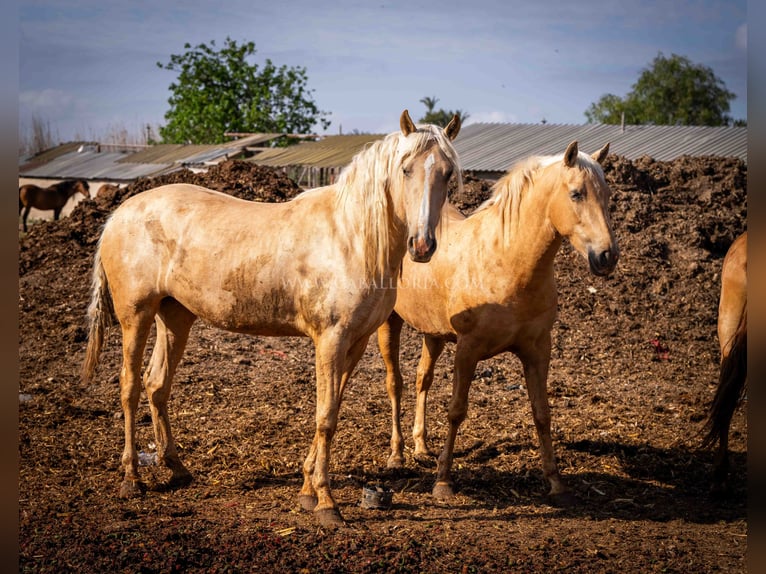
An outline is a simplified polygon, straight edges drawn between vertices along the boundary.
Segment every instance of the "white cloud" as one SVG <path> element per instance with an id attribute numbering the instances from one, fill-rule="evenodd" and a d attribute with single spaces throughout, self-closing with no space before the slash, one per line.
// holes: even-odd
<path id="1" fill-rule="evenodd" d="M 26 91 L 19 93 L 19 104 L 21 110 L 33 115 L 46 115 L 44 116 L 59 114 L 75 106 L 75 97 L 61 90 L 53 89 L 42 89 L 44 90 Z"/>

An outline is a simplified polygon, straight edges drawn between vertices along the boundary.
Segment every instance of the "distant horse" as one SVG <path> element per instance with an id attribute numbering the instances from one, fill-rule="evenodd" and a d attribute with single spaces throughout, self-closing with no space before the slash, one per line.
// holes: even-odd
<path id="1" fill-rule="evenodd" d="M 557 289 L 554 276 L 554 258 L 565 236 L 588 261 L 591 273 L 600 277 L 612 272 L 620 255 L 609 216 L 610 191 L 600 165 L 608 154 L 609 143 L 591 157 L 579 151 L 577 141 L 570 143 L 563 155 L 530 158 L 519 164 L 495 184 L 492 196 L 467 218 L 451 206 L 442 219 L 441 248 L 428 264 L 415 266 L 404 260 L 394 312 L 378 330 L 379 347 L 387 370 L 386 384 L 392 407 L 391 453 L 387 466 L 394 468 L 403 466 L 403 442 L 400 424 L 402 377 L 399 364 L 400 333 L 404 320 L 424 335 L 416 379 L 417 399 L 413 432 L 416 456 L 429 455 L 425 417 L 427 394 L 432 383 L 435 364 L 447 341 L 456 342 L 453 388 L 449 409 L 449 433 L 439 459 L 433 495 L 444 500 L 454 496 L 451 469 L 457 431 L 467 414 L 469 389 L 477 362 L 509 350 L 521 360 L 541 450 L 543 471 L 551 486 L 550 495 L 562 505 L 573 501 L 558 472 L 551 439 L 547 380 L 551 351 L 551 330 L 557 314 Z"/>
<path id="2" fill-rule="evenodd" d="M 31 208 L 54 211 L 54 220 L 58 220 L 62 210 L 70 198 L 77 193 L 81 193 L 84 197 L 89 198 L 89 185 L 87 181 L 80 179 L 68 179 L 45 188 L 32 184 L 23 185 L 19 189 L 19 215 L 24 209 L 23 218 L 23 230 L 27 232 L 27 218 Z"/>
<path id="3" fill-rule="evenodd" d="M 83 370 L 84 381 L 92 378 L 109 318 L 115 313 L 123 332 L 123 364 L 120 376 L 120 392 L 125 421 L 124 476 L 119 495 L 129 497 L 142 494 L 135 443 L 136 411 L 140 395 L 142 358 L 152 322 L 156 322 L 156 342 L 143 380 L 151 411 L 159 460 L 172 470 L 171 484 L 187 484 L 192 476 L 180 461 L 170 428 L 167 407 L 171 381 L 185 347 L 192 324 L 198 317 L 220 329 L 262 336 L 309 336 L 316 346 L 316 433 L 303 467 L 304 481 L 298 498 L 323 526 L 336 526 L 344 522 L 330 491 L 328 470 L 331 442 L 336 429 L 344 388 L 371 335 L 392 311 L 396 297 L 395 278 L 407 250 L 413 261 L 427 262 L 436 249 L 436 230 L 453 172 L 462 186 L 459 159 L 451 143 L 461 129 L 456 115 L 445 129 L 430 125 L 416 127 L 405 109 L 400 118 L 400 130 L 378 140 L 355 156 L 333 185 L 304 192 L 287 203 L 272 204 L 247 201 L 193 185 L 171 184 L 130 197 L 116 210 L 105 225 L 95 257 L 88 349 Z"/>
<path id="4" fill-rule="evenodd" d="M 109 194 L 113 194 L 120 190 L 120 186 L 116 184 L 104 183 L 99 188 L 96 193 L 96 197 L 103 197 Z"/>
<path id="5" fill-rule="evenodd" d="M 747 232 L 743 232 L 731 245 L 724 259 L 722 270 L 717 330 L 721 356 L 719 378 L 718 384 L 704 428 L 703 448 L 711 448 L 717 441 L 718 447 L 715 457 L 712 490 L 717 493 L 722 490 L 727 477 L 729 468 L 728 451 L 728 437 L 730 424 L 734 411 L 744 395 L 747 372 Z"/>

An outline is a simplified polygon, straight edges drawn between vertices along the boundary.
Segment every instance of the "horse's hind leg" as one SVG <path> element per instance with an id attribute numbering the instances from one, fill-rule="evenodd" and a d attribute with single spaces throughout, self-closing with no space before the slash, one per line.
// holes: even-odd
<path id="1" fill-rule="evenodd" d="M 138 469 L 138 457 L 135 449 L 136 415 L 140 396 L 141 386 L 140 370 L 142 365 L 143 353 L 151 326 L 153 314 L 148 313 L 127 319 L 121 319 L 123 342 L 123 363 L 120 375 L 120 390 L 121 402 L 124 415 L 124 437 L 125 443 L 121 461 L 125 470 L 125 475 L 119 493 L 120 497 L 125 498 L 133 497 L 143 493 L 144 487 L 140 480 Z"/>
<path id="2" fill-rule="evenodd" d="M 388 318 L 378 329 L 377 333 L 379 349 L 386 368 L 386 387 L 391 406 L 391 419 L 392 427 L 390 443 L 391 453 L 387 462 L 387 468 L 401 468 L 404 464 L 404 457 L 403 453 L 404 443 L 401 427 L 401 399 L 403 384 L 403 380 L 400 368 L 399 356 L 400 350 L 400 338 L 403 320 L 397 313 L 393 312 Z"/>
<path id="3" fill-rule="evenodd" d="M 550 484 L 549 496 L 554 504 L 561 506 L 566 506 L 574 503 L 575 499 L 563 481 L 558 470 L 552 442 L 550 409 L 547 391 L 547 381 L 550 358 L 550 332 L 546 332 L 541 339 L 521 352 L 519 356 L 522 362 L 526 384 L 534 422 L 539 441 L 543 471 L 544 476 Z"/>
<path id="4" fill-rule="evenodd" d="M 719 442 L 714 460 L 713 478 L 711 488 L 711 492 L 715 495 L 722 494 L 725 490 L 726 480 L 728 476 L 729 470 L 728 439 L 728 434 L 731 418 L 729 418 L 728 423 L 723 426 L 719 435 Z"/>
<path id="5" fill-rule="evenodd" d="M 460 339 L 457 344 L 455 356 L 452 393 L 448 409 L 449 428 L 446 441 L 438 460 L 436 481 L 431 494 L 439 500 L 448 500 L 454 496 L 453 485 L 451 473 L 455 443 L 459 427 L 467 416 L 469 390 L 475 369 L 479 358 L 475 353 L 476 345 L 471 344 L 468 340 Z"/>
<path id="6" fill-rule="evenodd" d="M 148 399 L 157 447 L 158 460 L 172 471 L 170 486 L 178 486 L 188 484 L 192 479 L 192 475 L 184 466 L 180 460 L 171 430 L 167 406 L 171 390 L 173 376 L 183 354 L 191 327 L 196 317 L 188 310 L 173 299 L 166 299 L 162 303 L 156 318 L 157 336 L 150 363 L 144 378 L 144 384 Z"/>
<path id="7" fill-rule="evenodd" d="M 428 437 L 426 419 L 427 397 L 433 381 L 435 365 L 445 346 L 445 341 L 427 335 L 423 337 L 421 356 L 417 367 L 416 388 L 417 393 L 415 415 L 413 426 L 413 438 L 415 447 L 414 454 L 415 458 L 422 457 L 431 459 L 434 455 L 428 447 Z M 471 370 L 472 374 L 475 363 Z"/>

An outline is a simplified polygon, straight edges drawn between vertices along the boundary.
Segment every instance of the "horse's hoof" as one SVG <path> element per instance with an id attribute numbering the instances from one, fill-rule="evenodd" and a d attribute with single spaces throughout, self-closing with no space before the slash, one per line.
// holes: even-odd
<path id="1" fill-rule="evenodd" d="M 579 501 L 575 495 L 569 490 L 549 495 L 549 499 L 552 506 L 563 508 L 571 507 L 577 505 Z"/>
<path id="2" fill-rule="evenodd" d="M 189 485 L 193 480 L 193 476 L 190 472 L 186 471 L 184 472 L 174 473 L 168 481 L 167 486 L 170 488 L 179 488 Z"/>
<path id="3" fill-rule="evenodd" d="M 446 501 L 456 497 L 451 483 L 443 482 L 437 482 L 434 486 L 432 491 L 432 495 L 438 500 L 442 501 Z"/>
<path id="4" fill-rule="evenodd" d="M 419 465 L 425 467 L 432 468 L 436 466 L 436 455 L 429 451 L 424 452 L 414 452 L 413 457 L 414 461 Z"/>
<path id="5" fill-rule="evenodd" d="M 145 484 L 139 480 L 135 480 L 125 479 L 121 484 L 119 492 L 119 497 L 124 499 L 135 498 L 145 495 L 146 488 Z"/>
<path id="6" fill-rule="evenodd" d="M 316 496 L 309 495 L 303 494 L 299 494 L 298 499 L 301 506 L 304 510 L 309 511 L 313 511 L 318 503 L 318 500 Z"/>
<path id="7" fill-rule="evenodd" d="M 315 510 L 314 512 L 316 519 L 322 527 L 333 529 L 341 527 L 345 525 L 345 523 L 339 511 L 335 508 L 323 508 L 325 509 Z"/>
<path id="8" fill-rule="evenodd" d="M 391 455 L 387 462 L 387 469 L 400 469 L 404 467 L 404 458 L 400 455 Z"/>

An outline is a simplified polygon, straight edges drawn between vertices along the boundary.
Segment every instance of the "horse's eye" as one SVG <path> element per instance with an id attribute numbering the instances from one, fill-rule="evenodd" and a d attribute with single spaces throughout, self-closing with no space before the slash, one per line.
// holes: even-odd
<path id="1" fill-rule="evenodd" d="M 403 167 L 402 170 L 405 177 L 410 177 L 412 172 L 410 168 L 406 167 Z"/>
<path id="2" fill-rule="evenodd" d="M 577 202 L 583 200 L 585 195 L 584 192 L 578 189 L 575 189 L 570 191 L 570 197 L 572 200 Z"/>

